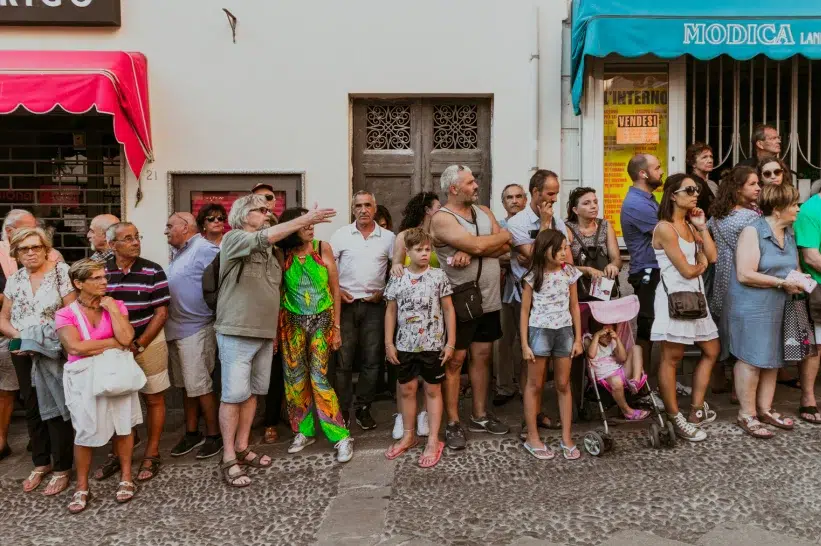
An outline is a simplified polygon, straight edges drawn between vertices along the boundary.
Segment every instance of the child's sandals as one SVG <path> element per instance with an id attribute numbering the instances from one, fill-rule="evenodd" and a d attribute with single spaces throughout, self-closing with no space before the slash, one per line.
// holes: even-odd
<path id="1" fill-rule="evenodd" d="M 581 457 L 581 453 L 577 446 L 575 445 L 571 447 L 566 446 L 560 441 L 560 446 L 562 450 L 563 455 L 565 459 L 570 461 L 577 460 Z"/>
<path id="2" fill-rule="evenodd" d="M 642 373 L 642 376 L 637 380 L 632 379 L 628 380 L 627 384 L 629 389 L 632 394 L 638 394 L 642 389 L 645 385 L 647 381 L 647 375 Z"/>
<path id="3" fill-rule="evenodd" d="M 650 415 L 650 411 L 634 409 L 631 412 L 622 414 L 627 421 L 641 421 L 646 419 Z"/>

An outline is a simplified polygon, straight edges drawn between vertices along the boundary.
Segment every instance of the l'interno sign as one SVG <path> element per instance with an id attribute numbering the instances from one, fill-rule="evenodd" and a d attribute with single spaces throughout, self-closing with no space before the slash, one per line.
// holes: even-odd
<path id="1" fill-rule="evenodd" d="M 0 25 L 9 26 L 55 26 L 96 27 L 121 27 L 121 11 L 120 0 L 0 0 Z"/>

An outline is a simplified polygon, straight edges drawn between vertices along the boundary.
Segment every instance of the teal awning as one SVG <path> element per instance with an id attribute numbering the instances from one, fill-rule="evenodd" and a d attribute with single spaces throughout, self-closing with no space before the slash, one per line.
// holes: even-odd
<path id="1" fill-rule="evenodd" d="M 650 54 L 663 58 L 675 58 L 686 54 L 705 61 L 723 54 L 743 61 L 761 54 L 778 60 L 800 55 L 813 59 L 821 59 L 821 0 L 780 0 L 768 2 L 748 0 L 572 0 L 572 99 L 575 112 L 579 114 L 584 81 L 585 56 L 604 57 L 612 53 L 628 58 Z"/>

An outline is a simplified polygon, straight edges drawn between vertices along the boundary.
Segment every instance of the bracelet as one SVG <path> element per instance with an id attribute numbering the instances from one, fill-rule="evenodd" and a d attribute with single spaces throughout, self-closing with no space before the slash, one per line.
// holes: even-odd
<path id="1" fill-rule="evenodd" d="M 455 351 L 455 346 L 447 344 L 446 343 L 445 347 Z"/>
<path id="2" fill-rule="evenodd" d="M 783 279 L 779 279 L 778 283 L 776 284 L 776 288 L 779 289 L 783 289 L 785 282 Z"/>

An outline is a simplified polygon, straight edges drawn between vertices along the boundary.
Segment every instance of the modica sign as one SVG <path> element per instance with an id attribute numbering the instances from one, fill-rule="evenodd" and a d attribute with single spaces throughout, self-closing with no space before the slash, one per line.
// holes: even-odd
<path id="1" fill-rule="evenodd" d="M 120 0 L 0 0 L 0 25 L 11 26 L 36 26 L 119 27 L 121 23 L 121 11 Z"/>

